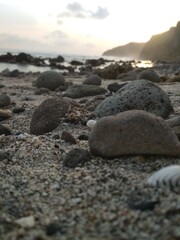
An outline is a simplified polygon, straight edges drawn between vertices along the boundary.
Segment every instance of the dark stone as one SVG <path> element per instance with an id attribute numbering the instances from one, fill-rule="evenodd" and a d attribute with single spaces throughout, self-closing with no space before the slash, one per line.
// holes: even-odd
<path id="1" fill-rule="evenodd" d="M 10 153 L 4 152 L 0 152 L 0 161 L 5 160 L 9 160 L 10 159 L 9 154 Z"/>
<path id="2" fill-rule="evenodd" d="M 18 77 L 20 74 L 19 70 L 16 69 L 14 70 L 9 73 L 9 77 Z"/>
<path id="3" fill-rule="evenodd" d="M 81 62 L 76 60 L 72 60 L 70 63 L 72 64 L 70 65 L 77 65 L 75 66 L 85 65 Z"/>
<path id="4" fill-rule="evenodd" d="M 76 140 L 75 139 L 69 132 L 65 131 L 63 131 L 61 137 L 61 139 L 66 141 L 67 142 L 71 143 L 72 144 L 76 144 Z"/>
<path id="5" fill-rule="evenodd" d="M 49 94 L 50 92 L 51 91 L 47 88 L 42 87 L 37 89 L 36 89 L 34 93 L 36 95 Z"/>
<path id="6" fill-rule="evenodd" d="M 53 71 L 46 71 L 42 73 L 37 79 L 35 83 L 35 86 L 38 88 L 47 88 L 53 91 L 57 88 L 62 85 L 65 85 L 65 81 L 64 76 L 60 73 Z"/>
<path id="7" fill-rule="evenodd" d="M 30 63 L 32 61 L 33 57 L 29 54 L 23 53 L 24 52 L 20 53 L 16 56 L 16 61 L 19 63 Z"/>
<path id="8" fill-rule="evenodd" d="M 9 96 L 5 94 L 0 94 L 0 108 L 5 107 L 11 104 L 11 100 Z"/>
<path id="9" fill-rule="evenodd" d="M 97 75 L 93 74 L 89 76 L 83 81 L 84 86 L 85 85 L 93 85 L 100 86 L 102 81 L 100 77 Z"/>
<path id="10" fill-rule="evenodd" d="M 127 203 L 127 204 L 131 209 L 145 211 L 152 211 L 156 205 L 157 204 L 159 203 L 159 200 L 154 200 L 152 196 L 151 195 L 144 192 L 135 191 L 137 192 L 133 192 L 128 196 Z"/>
<path id="11" fill-rule="evenodd" d="M 79 138 L 77 139 L 81 140 L 88 141 L 88 135 L 83 134 L 77 137 Z"/>
<path id="12" fill-rule="evenodd" d="M 0 125 L 0 135 L 4 135 L 2 134 L 7 135 L 11 135 L 11 130 L 7 127 L 1 124 Z"/>
<path id="13" fill-rule="evenodd" d="M 70 168 L 74 168 L 80 166 L 82 167 L 86 162 L 90 161 L 92 157 L 91 157 L 90 153 L 86 150 L 78 148 L 74 149 L 67 153 L 67 154 L 64 160 L 63 165 L 66 167 Z"/>
<path id="14" fill-rule="evenodd" d="M 12 110 L 14 114 L 15 113 L 20 113 L 25 111 L 25 108 L 23 107 L 16 107 Z"/>
<path id="15" fill-rule="evenodd" d="M 58 233 L 63 234 L 67 233 L 66 232 L 66 229 L 59 224 L 59 223 L 54 222 L 49 224 L 46 226 L 46 233 L 48 236 L 52 236 Z"/>
<path id="16" fill-rule="evenodd" d="M 31 119 L 30 126 L 30 132 L 31 134 L 40 135 L 51 131 L 57 127 L 60 122 L 63 117 L 64 119 L 66 112 L 67 114 L 68 109 L 71 104 L 67 101 L 61 98 L 55 97 L 54 98 L 50 98 L 44 101 L 35 109 Z"/>
<path id="17" fill-rule="evenodd" d="M 111 93 L 116 92 L 121 88 L 125 86 L 127 83 L 123 83 L 119 84 L 116 82 L 114 83 L 112 83 L 107 86 L 107 88 Z"/>

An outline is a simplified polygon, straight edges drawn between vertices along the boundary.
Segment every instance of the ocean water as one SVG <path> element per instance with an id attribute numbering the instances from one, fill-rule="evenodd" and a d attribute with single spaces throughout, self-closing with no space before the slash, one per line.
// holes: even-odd
<path id="1" fill-rule="evenodd" d="M 120 61 L 120 60 L 124 61 L 133 60 L 131 59 L 118 57 L 102 56 L 95 56 L 81 55 L 77 55 L 71 54 L 73 55 L 68 54 L 52 53 L 32 52 L 23 51 L 15 50 L 4 49 L 0 49 L 0 55 L 6 54 L 8 52 L 13 53 L 11 54 L 16 55 L 20 53 L 20 52 L 24 52 L 29 54 L 33 56 L 33 57 L 50 58 L 54 58 L 60 55 L 65 58 L 65 62 L 62 63 L 62 65 L 67 66 L 71 66 L 70 62 L 73 60 L 82 61 L 84 64 L 87 59 L 96 59 L 103 58 L 109 60 L 116 61 Z M 18 64 L 4 63 L 0 63 L 0 72 L 6 69 L 8 69 L 11 71 L 15 70 L 16 69 L 20 71 L 21 72 L 43 72 L 48 70 L 52 70 L 52 68 L 47 66 L 48 67 L 39 67 L 28 64 Z M 152 66 L 152 62 L 150 61 L 137 61 L 136 63 L 135 61 L 135 66 L 140 67 L 150 67 Z M 55 71 L 59 71 L 62 72 L 65 70 L 61 70 L 55 69 Z M 101 66 L 104 67 L 111 63 L 107 63 L 105 66 Z"/>

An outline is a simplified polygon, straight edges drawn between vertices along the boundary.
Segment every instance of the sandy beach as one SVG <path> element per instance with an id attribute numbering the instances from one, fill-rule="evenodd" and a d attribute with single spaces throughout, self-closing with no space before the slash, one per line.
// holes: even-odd
<path id="1" fill-rule="evenodd" d="M 129 240 L 133 239 L 142 240 L 173 240 L 180 239 L 180 195 L 179 188 L 161 187 L 152 187 L 147 184 L 148 177 L 157 170 L 170 165 L 180 165 L 180 157 L 146 156 L 128 156 L 112 159 L 104 159 L 100 157 L 94 157 L 83 165 L 75 168 L 68 168 L 63 165 L 63 161 L 69 151 L 75 148 L 79 148 L 90 151 L 87 139 L 80 141 L 82 135 L 88 136 L 91 130 L 80 122 L 78 123 L 62 122 L 53 131 L 37 136 L 30 134 L 30 121 L 35 108 L 46 99 L 57 96 L 61 96 L 61 92 L 51 90 L 49 94 L 35 95 L 36 87 L 32 84 L 37 78 L 37 73 L 28 73 L 15 78 L 0 76 L 0 83 L 5 86 L 0 90 L 11 98 L 11 104 L 6 108 L 13 111 L 14 108 L 23 107 L 25 111 L 18 113 L 13 113 L 12 117 L 2 121 L 1 124 L 8 125 L 11 130 L 11 135 L 0 135 L 0 151 L 7 154 L 6 158 L 0 161 L 0 240 L 46 240 L 50 239 L 75 240 Z M 180 83 L 165 83 L 157 84 L 167 93 L 170 98 L 176 115 L 180 114 Z M 69 76 L 65 76 L 66 81 L 81 84 L 85 76 Z M 75 145 L 60 138 L 63 131 L 70 133 L 76 141 Z M 118 80 L 103 80 L 102 85 L 105 89 L 109 83 L 115 82 Z M 93 97 L 84 97 L 88 100 Z M 79 102 L 80 98 L 75 100 Z"/>

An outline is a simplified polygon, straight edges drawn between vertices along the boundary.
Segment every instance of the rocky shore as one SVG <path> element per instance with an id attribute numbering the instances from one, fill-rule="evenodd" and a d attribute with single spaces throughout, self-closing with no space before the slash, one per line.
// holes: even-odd
<path id="1" fill-rule="evenodd" d="M 134 67 L 132 62 L 111 62 L 105 67 L 100 67 L 98 61 L 103 65 L 106 60 L 88 61 L 79 68 L 72 68 L 62 74 L 55 71 L 40 73 L 20 73 L 13 75 L 7 70 L 0 73 L 0 179 L 1 183 L 0 200 L 0 240 L 33 240 L 38 239 L 45 240 L 52 239 L 114 240 L 118 239 L 127 240 L 133 239 L 142 240 L 170 240 L 180 239 L 180 186 L 178 180 L 176 185 L 159 186 L 155 187 L 148 184 L 148 178 L 155 172 L 164 167 L 172 165 L 180 165 L 180 123 L 179 119 L 180 113 L 180 65 L 173 63 L 157 62 L 152 68 L 146 69 Z M 89 119 L 97 120 L 95 126 L 91 129 L 86 125 Z M 54 60 L 55 64 L 62 59 Z"/>

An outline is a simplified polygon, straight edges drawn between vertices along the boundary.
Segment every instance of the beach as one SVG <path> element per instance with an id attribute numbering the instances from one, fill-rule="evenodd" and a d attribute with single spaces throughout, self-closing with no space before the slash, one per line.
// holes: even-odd
<path id="1" fill-rule="evenodd" d="M 30 124 L 34 110 L 45 100 L 55 97 L 59 98 L 64 96 L 62 91 L 58 89 L 37 95 L 34 83 L 41 72 L 22 73 L 15 77 L 0 75 L 1 93 L 10 96 L 11 104 L 2 108 L 12 111 L 12 116 L 0 122 L 10 129 L 11 135 L 0 135 L 0 148 L 1 152 L 8 155 L 0 160 L 0 179 L 1 183 L 0 200 L 0 239 L 5 240 L 55 239 L 111 240 L 128 240 L 132 239 L 145 240 L 157 239 L 162 240 L 171 240 L 180 239 L 180 197 L 179 186 L 172 188 L 168 186 L 151 187 L 146 181 L 155 171 L 170 165 L 180 165 L 180 158 L 168 156 L 132 155 L 110 158 L 105 158 L 91 155 L 91 160 L 72 168 L 64 166 L 64 160 L 70 151 L 77 148 L 89 151 L 88 137 L 91 131 L 82 120 L 77 122 L 61 120 L 56 128 L 44 134 L 36 135 L 30 133 Z M 170 98 L 174 111 L 171 117 L 180 115 L 180 82 L 164 82 L 156 83 Z M 76 72 L 64 74 L 65 81 L 74 84 L 81 85 L 87 75 Z M 163 64 L 157 70 L 156 65 L 153 69 L 168 79 L 174 74 L 173 69 L 170 74 Z M 101 87 L 105 89 L 111 83 L 124 83 L 121 79 L 102 79 Z M 80 104 L 80 108 L 84 108 L 86 102 L 91 100 L 96 96 L 85 96 L 74 100 Z M 67 137 L 62 138 L 62 132 L 68 132 L 75 140 L 74 142 Z M 110 95 L 109 91 L 101 97 L 106 98 Z M 22 112 L 15 112 L 16 108 L 23 108 Z"/>

